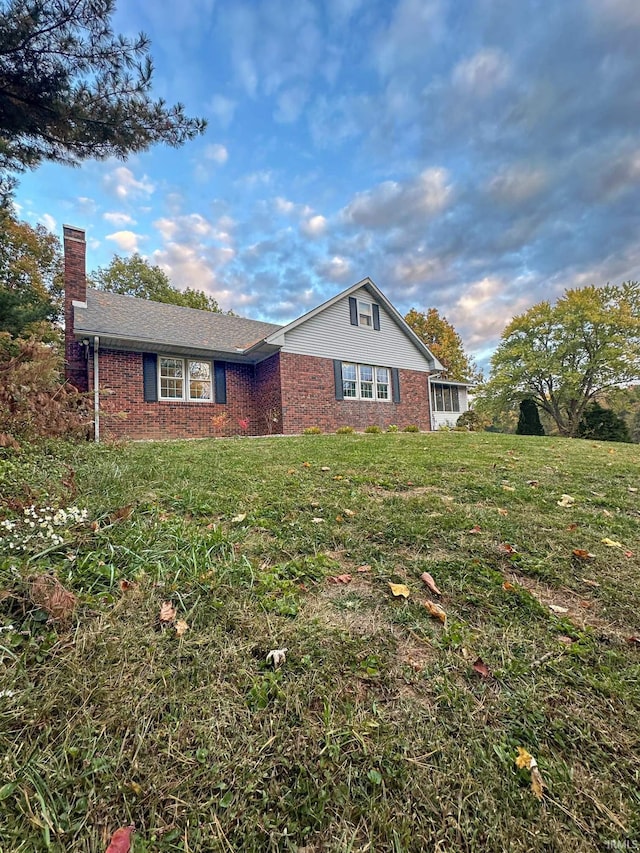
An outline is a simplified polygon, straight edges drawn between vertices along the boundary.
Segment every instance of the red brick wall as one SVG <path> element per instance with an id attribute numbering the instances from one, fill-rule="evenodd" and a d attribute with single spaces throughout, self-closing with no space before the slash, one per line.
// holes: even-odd
<path id="1" fill-rule="evenodd" d="M 280 369 L 280 352 L 276 354 L 255 366 L 255 404 L 254 409 L 256 421 L 256 434 L 282 433 L 282 403 Z"/>
<path id="2" fill-rule="evenodd" d="M 305 427 L 317 426 L 326 432 L 333 432 L 340 426 L 350 426 L 359 431 L 370 425 L 377 425 L 384 429 L 392 423 L 401 428 L 414 423 L 423 431 L 430 431 L 430 416 L 427 377 L 426 373 L 403 369 L 399 370 L 400 382 L 400 403 L 335 399 L 334 369 L 332 360 L 317 357 L 280 353 L 280 365 L 283 405 L 283 433 L 288 434 L 301 433 Z"/>
<path id="3" fill-rule="evenodd" d="M 142 352 L 123 352 L 105 349 L 99 352 L 99 381 L 101 393 L 101 436 L 109 438 L 157 439 L 209 437 L 219 435 L 258 434 L 262 432 L 254 410 L 254 368 L 249 365 L 226 364 L 227 404 L 192 402 L 144 402 L 142 372 Z M 238 422 L 244 419 L 248 420 L 248 429 L 242 429 Z M 218 417 L 224 413 L 228 416 L 223 424 Z M 218 418 L 218 424 L 214 425 L 213 418 Z"/>
<path id="4" fill-rule="evenodd" d="M 66 226 L 63 229 L 64 243 L 64 280 L 65 284 L 64 303 L 65 329 L 65 378 L 82 391 L 86 391 L 88 387 L 86 356 L 84 349 L 73 337 L 73 300 L 86 302 L 86 284 L 85 261 L 86 246 L 84 231 Z"/>

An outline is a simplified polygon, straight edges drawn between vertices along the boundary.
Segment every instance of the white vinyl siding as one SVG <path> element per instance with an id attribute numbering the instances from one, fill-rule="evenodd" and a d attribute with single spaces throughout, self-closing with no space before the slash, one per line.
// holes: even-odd
<path id="1" fill-rule="evenodd" d="M 380 330 L 375 332 L 369 327 L 352 326 L 350 319 L 349 298 L 345 297 L 286 333 L 282 352 L 336 359 L 347 362 L 383 365 L 426 372 L 430 369 L 426 358 L 385 310 L 382 305 L 379 306 L 380 320 Z M 367 289 L 363 288 L 352 294 L 360 303 L 365 302 L 371 305 L 374 301 Z"/>

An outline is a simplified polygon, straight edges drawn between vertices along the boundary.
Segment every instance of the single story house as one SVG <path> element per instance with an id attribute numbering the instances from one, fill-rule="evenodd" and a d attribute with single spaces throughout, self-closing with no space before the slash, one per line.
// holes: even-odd
<path id="1" fill-rule="evenodd" d="M 65 348 L 67 379 L 81 390 L 94 393 L 95 438 L 165 439 L 240 434 L 299 433 L 311 426 L 329 433 L 344 425 L 362 431 L 366 426 L 413 425 L 426 432 L 466 410 L 466 385 L 439 380 L 440 363 L 371 280 L 367 277 L 285 326 L 172 305 L 86 288 L 85 233 L 79 229 L 64 225 L 65 283 Z"/>

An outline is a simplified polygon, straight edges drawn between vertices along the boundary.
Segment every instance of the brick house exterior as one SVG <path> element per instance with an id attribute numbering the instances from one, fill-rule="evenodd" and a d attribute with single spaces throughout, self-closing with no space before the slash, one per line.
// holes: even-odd
<path id="1" fill-rule="evenodd" d="M 286 326 L 272 324 L 86 289 L 84 232 L 65 225 L 65 346 L 67 379 L 81 390 L 94 392 L 96 438 L 166 439 L 241 434 L 299 433 L 312 426 L 329 433 L 344 425 L 359 430 L 374 424 L 383 429 L 394 423 L 400 428 L 413 424 L 426 431 L 434 427 L 430 401 L 430 378 L 443 368 L 370 279 L 359 282 Z"/>

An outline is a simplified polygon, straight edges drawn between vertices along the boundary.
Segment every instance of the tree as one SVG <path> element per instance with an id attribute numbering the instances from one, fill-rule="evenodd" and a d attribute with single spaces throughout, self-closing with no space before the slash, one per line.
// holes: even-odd
<path id="1" fill-rule="evenodd" d="M 537 304 L 511 321 L 503 333 L 501 342 L 492 359 L 491 375 L 481 394 L 495 412 L 511 403 L 529 397 L 552 419 L 562 436 L 577 436 L 579 424 L 590 401 L 603 392 L 640 375 L 640 283 L 628 282 L 618 286 L 610 285 L 569 290 L 553 305 L 546 301 Z"/>
<path id="2" fill-rule="evenodd" d="M 525 435 L 544 436 L 545 432 L 540 420 L 538 409 L 535 402 L 529 398 L 525 398 L 520 403 L 519 418 L 515 434 Z"/>
<path id="3" fill-rule="evenodd" d="M 406 315 L 404 319 L 410 327 L 444 366 L 446 371 L 446 378 L 456 381 L 480 381 L 481 374 L 473 359 L 465 353 L 461 337 L 450 322 L 445 317 L 441 317 L 436 308 L 429 308 L 426 313 L 418 311 L 413 307 Z"/>
<path id="4" fill-rule="evenodd" d="M 140 254 L 136 253 L 128 258 L 115 255 L 109 266 L 97 269 L 89 278 L 89 284 L 102 290 L 150 300 L 219 313 L 221 309 L 215 299 L 201 290 L 197 290 L 187 287 L 183 292 L 173 286 L 165 272 L 158 266 L 149 264 Z"/>
<path id="5" fill-rule="evenodd" d="M 40 225 L 33 227 L 16 219 L 8 210 L 0 210 L 0 332 L 8 332 L 13 338 L 34 335 L 50 339 L 55 336 L 51 322 L 58 318 L 61 308 L 61 298 L 63 282 L 63 264 L 60 244 L 57 238 Z"/>
<path id="6" fill-rule="evenodd" d="M 13 183 L 7 173 L 36 167 L 44 160 L 76 164 L 88 158 L 126 157 L 129 153 L 143 151 L 159 141 L 178 146 L 202 132 L 207 124 L 201 119 L 188 118 L 181 103 L 169 108 L 162 99 L 154 101 L 149 95 L 153 68 L 149 54 L 149 40 L 143 33 L 132 39 L 114 34 L 110 20 L 115 10 L 115 0 L 0 0 L 0 174 L 7 190 Z"/>
<path id="7" fill-rule="evenodd" d="M 629 442 L 631 440 L 625 421 L 612 410 L 602 407 L 597 401 L 593 401 L 586 409 L 579 425 L 578 433 L 579 437 L 607 441 Z"/>

